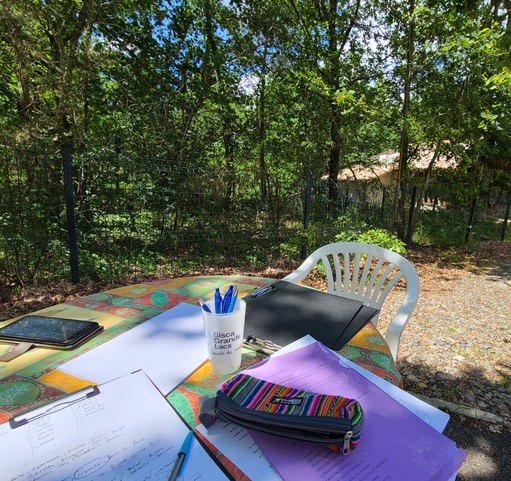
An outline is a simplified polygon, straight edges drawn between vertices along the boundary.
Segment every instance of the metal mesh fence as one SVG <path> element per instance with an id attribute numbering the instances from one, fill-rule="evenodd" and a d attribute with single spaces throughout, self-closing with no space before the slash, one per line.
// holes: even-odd
<path id="1" fill-rule="evenodd" d="M 258 187 L 259 180 L 255 171 L 241 166 L 229 171 L 222 167 L 169 162 L 160 158 L 137 158 L 104 152 L 92 154 L 75 155 L 76 173 L 86 180 L 86 193 L 76 199 L 77 224 L 80 245 L 78 250 L 89 257 L 81 257 L 82 270 L 93 275 L 108 276 L 125 275 L 142 270 L 146 272 L 176 266 L 211 262 L 218 265 L 237 264 L 258 255 L 268 255 L 287 222 L 293 223 L 293 209 L 289 210 L 288 205 L 296 206 L 296 202 L 289 202 L 289 197 L 299 200 L 301 185 L 295 190 L 287 190 L 285 194 L 272 192 L 271 198 L 262 199 Z M 90 257 L 90 253 L 98 253 L 99 259 Z"/>
<path id="2" fill-rule="evenodd" d="M 73 185 L 78 265 L 81 280 L 96 280 L 195 268 L 207 265 L 215 267 L 271 264 L 273 259 L 288 257 L 296 260 L 308 250 L 333 241 L 339 233 L 348 238 L 361 230 L 378 227 L 392 230 L 395 191 L 376 185 L 338 186 L 335 217 L 328 214 L 328 184 L 319 178 L 305 177 L 300 173 L 271 173 L 261 180 L 259 170 L 249 165 L 225 166 L 172 162 L 162 157 L 126 155 L 121 149 L 105 149 L 94 152 L 73 151 Z M 0 146 L 0 287 L 71 278 L 65 192 L 62 169 L 63 156 L 58 146 L 25 147 L 4 142 Z M 495 233 L 485 229 L 485 235 L 499 239 L 508 199 L 493 202 L 492 209 L 480 208 L 495 226 Z M 460 225 L 462 237 L 467 224 L 464 220 Z M 460 217 L 468 219 L 468 206 Z"/>
<path id="3" fill-rule="evenodd" d="M 0 150 L 0 276 L 3 285 L 13 283 L 22 284 L 36 280 L 52 272 L 67 276 L 66 239 L 67 234 L 64 211 L 65 201 L 63 194 L 61 158 L 59 152 L 42 146 L 19 147 L 15 149 L 2 142 Z"/>

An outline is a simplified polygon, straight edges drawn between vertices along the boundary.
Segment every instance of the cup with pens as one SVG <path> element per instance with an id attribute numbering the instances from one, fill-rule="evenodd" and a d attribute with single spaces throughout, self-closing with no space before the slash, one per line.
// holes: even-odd
<path id="1" fill-rule="evenodd" d="M 237 370 L 241 365 L 246 307 L 245 301 L 238 298 L 238 288 L 230 285 L 223 297 L 217 287 L 214 298 L 205 302 L 201 300 L 201 304 L 209 359 L 213 371 L 219 374 L 228 374 Z"/>

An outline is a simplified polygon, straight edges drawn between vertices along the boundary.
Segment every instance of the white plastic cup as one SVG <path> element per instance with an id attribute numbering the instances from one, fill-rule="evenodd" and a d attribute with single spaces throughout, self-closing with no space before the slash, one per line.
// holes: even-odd
<path id="1" fill-rule="evenodd" d="M 233 312 L 222 314 L 215 314 L 214 303 L 214 298 L 205 302 L 212 312 L 210 313 L 203 309 L 202 310 L 208 354 L 211 366 L 213 371 L 219 374 L 229 374 L 239 369 L 241 365 L 243 343 L 244 339 L 244 331 L 246 307 L 245 301 L 241 299 L 237 299 Z"/>

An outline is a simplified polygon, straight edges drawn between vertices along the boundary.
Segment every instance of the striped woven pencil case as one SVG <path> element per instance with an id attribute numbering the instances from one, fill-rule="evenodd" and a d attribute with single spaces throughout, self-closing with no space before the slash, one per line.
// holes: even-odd
<path id="1" fill-rule="evenodd" d="M 337 452 L 341 452 L 346 455 L 358 444 L 364 420 L 362 408 L 358 401 L 340 396 L 325 395 L 287 387 L 255 378 L 245 374 L 238 374 L 221 385 L 214 397 L 201 399 L 199 419 L 207 429 L 216 420 L 237 424 L 247 428 L 292 439 L 323 445 Z"/>

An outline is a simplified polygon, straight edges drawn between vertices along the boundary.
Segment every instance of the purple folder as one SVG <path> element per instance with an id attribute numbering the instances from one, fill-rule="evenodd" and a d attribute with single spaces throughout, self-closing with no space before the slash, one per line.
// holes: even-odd
<path id="1" fill-rule="evenodd" d="M 244 371 L 252 376 L 288 386 L 333 395 L 340 395 L 359 400 L 364 411 L 365 420 L 360 441 L 356 449 L 346 456 L 315 445 L 292 441 L 253 431 L 249 432 L 283 480 L 295 481 L 299 479 L 345 481 L 381 480 L 394 481 L 447 481 L 456 473 L 466 456 L 466 452 L 456 447 L 455 443 L 439 432 L 354 370 L 340 364 L 337 356 L 320 343 L 316 342 L 300 349 L 270 359 Z"/>

